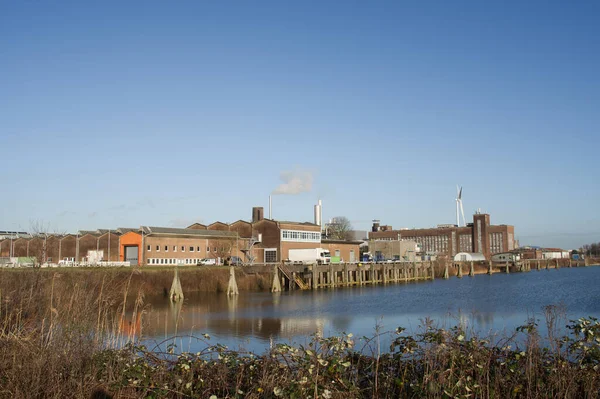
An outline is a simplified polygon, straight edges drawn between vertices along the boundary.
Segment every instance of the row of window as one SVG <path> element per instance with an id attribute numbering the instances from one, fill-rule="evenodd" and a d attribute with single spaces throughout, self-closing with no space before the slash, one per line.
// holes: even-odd
<path id="1" fill-rule="evenodd" d="M 307 242 L 311 242 L 320 243 L 321 241 L 321 233 L 319 232 L 302 231 L 288 230 L 281 230 L 281 241 Z"/>
<path id="2" fill-rule="evenodd" d="M 197 258 L 196 259 L 192 258 L 182 259 L 166 258 L 168 259 L 160 258 L 149 258 L 146 262 L 150 265 L 194 265 L 198 264 L 201 259 Z"/>
<path id="3" fill-rule="evenodd" d="M 197 247 L 191 246 L 188 247 L 188 252 L 201 252 L 202 247 L 198 246 Z M 161 251 L 161 246 L 157 245 L 156 244 L 155 249 L 156 253 Z M 181 246 L 179 247 L 181 252 L 186 252 L 186 246 Z M 178 246 L 172 246 L 172 250 L 173 252 L 177 252 L 178 250 Z M 152 247 L 151 245 L 147 245 L 147 251 L 150 252 L 152 251 Z M 169 246 L 165 245 L 164 248 L 164 252 L 169 252 Z M 207 246 L 206 251 L 210 252 L 211 248 Z M 215 252 L 217 251 L 217 247 L 213 248 L 214 253 Z"/>

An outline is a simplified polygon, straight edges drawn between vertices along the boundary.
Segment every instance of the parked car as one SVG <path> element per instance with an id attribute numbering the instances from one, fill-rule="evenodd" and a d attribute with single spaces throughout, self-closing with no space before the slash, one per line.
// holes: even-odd
<path id="1" fill-rule="evenodd" d="M 216 259 L 212 258 L 202 258 L 198 263 L 198 265 L 216 265 L 217 263 Z"/>
<path id="2" fill-rule="evenodd" d="M 232 256 L 226 259 L 225 263 L 227 265 L 241 266 L 243 263 L 242 259 L 240 257 L 236 256 Z"/>

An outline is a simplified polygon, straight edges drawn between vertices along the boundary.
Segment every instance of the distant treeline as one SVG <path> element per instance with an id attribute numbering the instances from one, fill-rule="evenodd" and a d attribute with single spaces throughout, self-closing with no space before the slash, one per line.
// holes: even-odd
<path id="1" fill-rule="evenodd" d="M 600 254 L 600 242 L 597 243 L 587 244 L 581 247 L 580 252 L 588 256 L 599 256 Z"/>

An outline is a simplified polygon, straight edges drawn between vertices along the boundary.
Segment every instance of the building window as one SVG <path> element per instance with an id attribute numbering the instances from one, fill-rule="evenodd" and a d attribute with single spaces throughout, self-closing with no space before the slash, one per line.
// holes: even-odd
<path id="1" fill-rule="evenodd" d="M 160 251 L 160 246 L 157 245 L 156 247 L 156 251 Z"/>
<path id="2" fill-rule="evenodd" d="M 281 241 L 302 242 L 306 242 L 321 243 L 321 233 L 319 232 L 295 231 L 293 230 L 281 230 Z"/>
<path id="3" fill-rule="evenodd" d="M 264 252 L 265 263 L 273 263 L 277 261 L 277 250 L 275 249 L 265 249 Z"/>
<path id="4" fill-rule="evenodd" d="M 201 251 L 201 247 L 199 245 L 197 248 L 197 252 L 200 252 Z"/>
<path id="5" fill-rule="evenodd" d="M 168 252 L 168 246 L 165 245 L 164 250 L 165 248 L 165 252 Z"/>
<path id="6" fill-rule="evenodd" d="M 185 252 L 185 246 L 181 246 L 181 251 L 184 252 Z"/>
<path id="7" fill-rule="evenodd" d="M 336 257 L 340 257 L 340 250 L 335 250 L 335 255 Z"/>
<path id="8" fill-rule="evenodd" d="M 147 245 L 147 251 L 151 251 L 151 246 L 149 245 Z"/>
<path id="9" fill-rule="evenodd" d="M 189 252 L 194 252 L 194 247 L 192 246 L 189 247 Z"/>

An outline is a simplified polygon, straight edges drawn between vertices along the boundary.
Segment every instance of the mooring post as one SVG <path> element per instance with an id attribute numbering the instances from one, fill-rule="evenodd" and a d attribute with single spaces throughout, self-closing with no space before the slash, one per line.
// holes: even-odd
<path id="1" fill-rule="evenodd" d="M 560 268 L 559 261 L 558 257 L 556 260 L 556 267 L 554 268 L 559 269 Z"/>
<path id="2" fill-rule="evenodd" d="M 474 277 L 475 274 L 474 269 L 474 263 L 472 260 L 470 263 L 470 270 L 469 275 L 470 277 Z"/>
<path id="3" fill-rule="evenodd" d="M 431 280 L 434 280 L 435 278 L 435 270 L 433 262 L 431 262 L 430 266 Z"/>
<path id="4" fill-rule="evenodd" d="M 546 259 L 546 270 L 549 270 L 550 260 L 548 259 Z"/>
<path id="5" fill-rule="evenodd" d="M 492 262 L 490 259 L 488 262 L 488 273 L 486 274 L 491 275 L 493 274 Z"/>
<path id="6" fill-rule="evenodd" d="M 281 284 L 278 271 L 278 265 L 274 265 L 273 273 L 272 292 L 280 292 L 282 291 L 281 286 Z"/>
<path id="7" fill-rule="evenodd" d="M 228 285 L 227 294 L 228 296 L 237 295 L 239 294 L 238 288 L 235 275 L 235 271 L 233 266 L 230 266 L 230 277 Z"/>
<path id="8" fill-rule="evenodd" d="M 414 271 L 414 276 L 415 282 L 418 278 L 418 268 L 416 260 L 414 263 L 413 261 Z"/>
<path id="9" fill-rule="evenodd" d="M 509 274 L 510 272 L 509 266 L 509 262 L 507 261 L 505 264 L 505 270 L 506 274 Z"/>
<path id="10" fill-rule="evenodd" d="M 458 266 L 457 275 L 458 278 L 462 278 L 463 277 L 462 270 L 462 262 L 458 262 L 457 265 Z"/>
<path id="11" fill-rule="evenodd" d="M 178 268 L 176 266 L 175 270 L 174 277 L 170 291 L 169 296 L 171 300 L 171 301 L 176 302 L 180 300 L 183 300 L 184 297 L 178 272 Z"/>
<path id="12" fill-rule="evenodd" d="M 536 260 L 536 270 L 539 271 L 540 271 L 540 261 L 538 260 Z"/>
<path id="13" fill-rule="evenodd" d="M 333 268 L 333 264 L 330 263 L 330 267 L 329 276 L 330 281 L 329 281 L 332 288 L 335 287 L 337 278 L 336 277 L 334 274 Z"/>
<path id="14" fill-rule="evenodd" d="M 445 262 L 445 267 L 444 274 L 443 278 L 445 279 L 449 279 L 449 268 L 448 263 L 450 262 L 446 261 Z"/>

